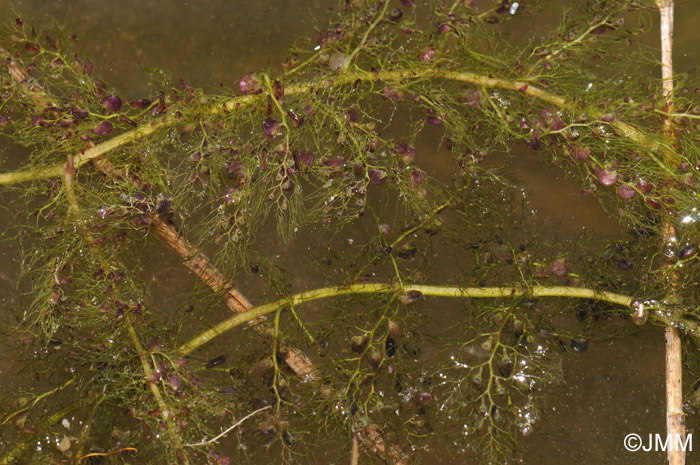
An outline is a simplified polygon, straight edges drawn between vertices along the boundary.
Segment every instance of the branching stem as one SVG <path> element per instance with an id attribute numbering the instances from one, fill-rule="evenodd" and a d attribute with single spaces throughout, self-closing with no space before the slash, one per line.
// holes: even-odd
<path id="1" fill-rule="evenodd" d="M 574 104 L 559 96 L 534 85 L 527 81 L 517 81 L 464 71 L 453 71 L 428 68 L 423 70 L 413 71 L 401 70 L 381 71 L 375 74 L 369 74 L 365 71 L 354 71 L 342 72 L 329 84 L 328 78 L 292 85 L 285 89 L 285 95 L 302 94 L 318 86 L 340 86 L 352 84 L 359 79 L 370 79 L 388 82 L 402 82 L 427 78 L 448 80 L 468 83 L 487 88 L 499 88 L 523 93 L 563 109 L 574 111 Z M 150 122 L 139 127 L 116 136 L 102 143 L 73 156 L 73 163 L 76 169 L 91 160 L 101 156 L 117 148 L 142 139 L 162 129 L 170 127 L 175 121 L 174 117 L 168 116 L 158 121 Z M 641 146 L 648 152 L 661 151 L 667 160 L 679 157 L 669 142 L 659 142 L 632 125 L 616 119 L 610 123 L 613 128 L 626 138 Z M 65 164 L 50 167 L 5 173 L 0 174 L 0 185 L 18 183 L 62 176 L 65 171 Z M 211 109 L 210 114 L 215 115 L 225 111 L 230 111 L 242 105 L 249 105 L 267 94 L 256 94 L 237 97 Z M 670 174 L 674 174 L 661 159 L 654 158 L 655 162 Z M 590 116 L 597 119 L 603 116 L 603 111 L 591 111 Z"/>
<path id="2" fill-rule="evenodd" d="M 356 48 L 352 51 L 347 60 L 347 64 L 350 65 L 359 52 L 365 45 L 369 37 L 372 32 L 376 27 L 384 18 L 386 12 L 390 3 L 389 1 L 384 1 L 382 9 L 377 15 L 373 22 L 370 25 L 365 32 L 365 33 Z"/>

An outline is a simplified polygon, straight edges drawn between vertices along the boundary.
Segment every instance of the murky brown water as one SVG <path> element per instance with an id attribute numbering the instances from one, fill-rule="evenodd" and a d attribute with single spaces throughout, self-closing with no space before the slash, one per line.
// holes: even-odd
<path id="1" fill-rule="evenodd" d="M 326 26 L 329 7 L 337 6 L 335 0 L 281 0 L 232 1 L 217 0 L 178 2 L 158 0 L 129 0 L 116 2 L 20 0 L 14 4 L 27 17 L 50 14 L 71 33 L 78 34 L 80 54 L 94 62 L 95 72 L 129 98 L 139 98 L 147 92 L 148 68 L 168 69 L 174 79 L 184 78 L 196 87 L 215 88 L 221 83 L 229 87 L 245 72 L 280 66 L 289 47 L 297 40 L 302 47 L 315 45 L 314 26 Z M 541 421 L 534 433 L 522 440 L 526 464 L 663 463 L 663 454 L 625 452 L 622 441 L 627 433 L 664 433 L 663 331 L 655 328 L 637 328 L 621 321 L 617 340 L 592 342 L 589 351 L 567 357 L 563 364 L 563 386 L 547 398 L 541 413 Z M 548 232 L 555 230 L 559 241 L 572 241 L 582 233 L 597 237 L 611 237 L 621 233 L 618 223 L 604 212 L 593 197 L 581 197 L 580 184 L 523 147 L 513 147 L 512 161 L 494 162 L 525 187 L 526 206 L 536 214 L 531 222 Z M 676 2 L 675 71 L 691 73 L 697 82 L 697 67 L 700 62 L 697 29 L 700 13 L 694 0 Z M 163 294 L 156 296 L 163 308 L 180 308 L 194 282 L 191 277 L 183 276 L 179 260 L 163 248 L 153 253 L 153 274 Z M 18 252 L 5 247 L 0 254 L 0 311 L 17 312 L 18 301 L 13 290 L 18 268 Z M 312 253 L 306 245 L 279 246 L 273 234 L 259 239 L 259 247 L 277 251 L 269 257 L 290 271 L 296 267 L 295 256 L 283 252 Z M 240 286 L 252 299 L 262 301 L 265 284 L 259 276 L 242 275 Z M 0 364 L 0 386 L 4 390 L 19 388 L 12 375 L 15 366 Z M 292 289 L 299 290 L 323 284 L 316 274 L 309 274 L 313 280 L 305 280 L 305 274 L 295 274 Z M 436 176 L 446 175 L 444 165 L 426 163 L 423 167 Z M 436 454 L 423 460 L 433 463 L 453 463 L 449 457 L 441 457 Z M 0 221 L 12 222 L 11 212 L 0 212 Z M 435 151 L 435 145 L 429 142 L 418 150 Z M 519 27 L 527 27 L 527 19 L 519 19 Z M 363 235 L 361 227 L 348 235 Z M 688 463 L 700 463 L 691 453 Z M 552 10 L 551 16 L 557 18 L 559 10 Z M 3 316 L 0 321 L 12 321 L 11 317 Z M 442 268 L 451 269 L 448 262 Z"/>

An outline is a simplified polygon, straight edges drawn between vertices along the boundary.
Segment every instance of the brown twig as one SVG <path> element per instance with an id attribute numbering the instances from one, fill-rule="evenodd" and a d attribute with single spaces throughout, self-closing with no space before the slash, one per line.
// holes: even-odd
<path id="1" fill-rule="evenodd" d="M 364 446 L 374 453 L 374 454 L 384 458 L 385 462 L 394 465 L 407 465 L 406 459 L 400 447 L 395 444 L 390 444 L 387 448 L 383 435 L 382 429 L 377 424 L 371 424 L 364 428 L 364 434 L 361 438 Z"/>
<path id="2" fill-rule="evenodd" d="M 666 352 L 665 356 L 666 374 L 666 412 L 667 434 L 670 439 L 670 444 L 667 452 L 669 465 L 685 465 L 686 453 L 681 444 L 685 444 L 686 429 L 682 407 L 682 356 L 681 341 L 678 329 L 668 326 L 665 331 L 665 342 Z"/>
<path id="3" fill-rule="evenodd" d="M 665 329 L 666 417 L 667 433 L 672 445 L 667 449 L 668 464 L 673 465 L 684 465 L 686 457 L 685 449 L 679 445 L 685 443 L 685 426 L 682 402 L 682 358 L 680 332 L 675 328 L 670 326 Z M 657 0 L 656 3 L 660 13 L 660 24 L 662 60 L 662 76 L 664 95 L 667 100 L 666 106 L 669 113 L 673 113 L 673 75 L 672 52 L 673 24 L 673 0 Z M 670 263 L 664 268 L 667 273 L 668 293 L 667 298 L 675 300 L 679 277 L 677 271 L 673 270 Z M 667 216 L 663 225 L 663 234 L 664 242 L 675 240 L 675 232 L 671 221 Z M 670 129 L 671 121 L 666 118 L 665 123 L 667 129 Z"/>
<path id="4" fill-rule="evenodd" d="M 160 237 L 174 250 L 182 257 L 184 265 L 197 276 L 216 293 L 225 291 L 224 300 L 227 306 L 233 311 L 237 313 L 245 311 L 253 307 L 252 303 L 230 283 L 226 279 L 211 262 L 205 254 L 179 234 L 176 229 L 161 217 L 157 215 L 151 223 Z M 262 323 L 262 319 L 257 319 L 251 322 L 257 324 Z"/>
<path id="5" fill-rule="evenodd" d="M 70 207 L 69 215 L 77 215 L 79 211 L 79 206 L 77 198 L 75 194 L 73 183 L 73 178 L 75 173 L 75 169 L 73 163 L 73 159 L 71 155 L 67 153 L 66 160 L 67 158 L 66 166 L 64 174 L 64 186 L 68 202 Z"/>
<path id="6" fill-rule="evenodd" d="M 351 452 L 350 465 L 358 465 L 359 461 L 359 448 L 358 433 L 353 431 L 351 441 Z"/>
<path id="7" fill-rule="evenodd" d="M 4 60 L 8 65 L 8 70 L 13 81 L 20 85 L 29 92 L 29 96 L 37 102 L 40 106 L 45 108 L 50 105 L 50 103 L 40 84 L 34 81 L 32 77 L 14 60 L 12 55 L 4 48 L 0 46 L 0 59 Z"/>
<path id="8" fill-rule="evenodd" d="M 223 300 L 230 309 L 236 313 L 241 313 L 254 308 L 253 304 L 228 281 L 199 249 L 177 233 L 176 229 L 160 217 L 156 217 L 152 224 L 159 236 L 182 257 L 184 265 L 194 273 L 208 286 L 216 293 L 225 292 Z M 317 380 L 320 376 L 310 360 L 301 350 L 292 347 L 288 347 L 281 351 L 282 357 L 289 367 L 300 377 Z M 268 336 L 265 328 L 262 324 L 265 320 L 264 316 L 250 321 L 256 331 L 263 336 Z"/>

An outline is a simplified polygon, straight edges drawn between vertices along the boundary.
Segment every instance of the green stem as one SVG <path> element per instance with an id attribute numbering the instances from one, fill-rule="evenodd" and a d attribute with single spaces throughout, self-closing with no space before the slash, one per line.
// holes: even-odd
<path id="1" fill-rule="evenodd" d="M 560 47 L 554 50 L 538 60 L 530 67 L 530 75 L 535 67 L 539 65 L 542 61 L 551 59 L 570 48 L 582 42 L 586 37 L 590 36 L 595 29 L 602 26 L 612 26 L 609 22 L 610 18 L 614 15 L 611 13 L 604 18 L 592 24 L 581 34 L 576 38 L 568 42 L 566 42 Z M 536 47 L 530 55 L 532 57 L 540 51 L 543 47 Z"/>
<path id="2" fill-rule="evenodd" d="M 29 404 L 9 415 L 5 418 L 1 425 L 4 425 L 13 418 L 22 413 L 31 409 L 32 408 L 43 399 L 65 388 L 72 384 L 75 380 L 75 378 L 71 378 L 63 384 L 53 389 L 35 397 L 33 401 Z"/>
<path id="3" fill-rule="evenodd" d="M 162 128 L 168 128 L 175 118 L 167 117 L 159 122 L 149 123 L 127 132 L 123 133 L 93 147 L 73 156 L 73 164 L 76 169 L 88 162 L 107 153 L 112 150 L 127 144 L 141 139 L 153 133 Z M 0 185 L 7 184 L 12 184 L 56 177 L 63 176 L 66 168 L 66 164 L 62 164 L 49 167 L 4 173 L 0 174 Z"/>
<path id="4" fill-rule="evenodd" d="M 349 66 L 362 48 L 364 47 L 371 33 L 374 29 L 383 19 L 385 15 L 389 5 L 390 1 L 385 1 L 382 10 L 378 14 L 374 21 L 370 25 L 367 29 L 365 33 L 356 48 L 352 51 L 347 60 L 347 66 Z"/>
<path id="5" fill-rule="evenodd" d="M 340 72 L 330 85 L 327 78 L 290 86 L 285 89 L 285 95 L 302 94 L 317 86 L 340 86 L 352 84 L 359 79 L 368 79 L 386 82 L 399 82 L 405 85 L 408 80 L 431 78 L 469 83 L 487 88 L 498 88 L 520 92 L 561 108 L 573 110 L 575 105 L 563 98 L 531 84 L 527 81 L 516 81 L 472 73 L 428 68 L 420 71 L 394 70 L 370 74 L 363 70 Z M 169 116 L 159 121 L 147 123 L 137 128 L 114 137 L 73 157 L 75 169 L 91 160 L 103 155 L 114 149 L 143 138 L 161 129 L 167 128 L 177 119 Z M 633 126 L 615 119 L 610 124 L 623 136 L 644 147 L 646 152 L 651 154 L 655 150 L 661 151 L 667 160 L 677 159 L 678 155 L 672 148 L 670 143 L 660 143 Z M 62 176 L 65 170 L 65 164 L 50 167 L 5 173 L 0 174 L 0 185 L 24 182 Z M 210 109 L 210 114 L 215 115 L 232 110 L 243 105 L 249 105 L 268 94 L 261 93 L 256 95 L 246 95 L 237 97 Z M 665 165 L 664 160 L 652 158 L 661 168 L 672 174 L 672 170 Z M 589 111 L 591 117 L 598 119 L 603 115 L 603 111 Z"/>
<path id="6" fill-rule="evenodd" d="M 207 342 L 239 325 L 287 306 L 297 306 L 303 303 L 325 298 L 354 294 L 388 294 L 411 290 L 418 291 L 427 296 L 453 297 L 460 298 L 492 298 L 515 297 L 526 295 L 532 297 L 563 297 L 592 299 L 605 301 L 618 305 L 630 308 L 634 299 L 630 296 L 587 288 L 560 286 L 534 286 L 528 289 L 517 287 L 473 287 L 439 286 L 415 284 L 405 284 L 402 288 L 389 284 L 375 283 L 366 283 L 340 287 L 329 287 L 316 289 L 300 293 L 269 303 L 258 306 L 246 312 L 237 314 L 200 334 L 178 348 L 178 355 L 187 355 Z"/>

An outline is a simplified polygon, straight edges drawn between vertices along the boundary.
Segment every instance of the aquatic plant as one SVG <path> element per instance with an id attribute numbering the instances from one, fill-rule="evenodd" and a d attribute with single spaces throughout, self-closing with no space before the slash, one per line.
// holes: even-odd
<path id="1" fill-rule="evenodd" d="M 502 41 L 499 27 L 517 14 L 538 11 L 539 1 L 517 6 L 506 1 L 480 12 L 471 0 L 418 6 L 408 0 L 400 3 L 344 2 L 333 25 L 321 32 L 316 50 L 292 49 L 281 73 L 251 72 L 217 94 L 165 79 L 154 94 L 128 102 L 94 73 L 91 62 L 74 54 L 71 39 L 56 28 L 16 18 L 2 32 L 3 75 L 0 105 L 0 130 L 22 152 L 22 160 L 0 172 L 0 184 L 13 219 L 4 236 L 23 250 L 19 289 L 26 304 L 5 326 L 5 340 L 25 346 L 26 373 L 46 387 L 44 393 L 6 393 L 3 425 L 14 446 L 7 449 L 2 462 L 43 463 L 64 459 L 77 463 L 96 456 L 122 463 L 135 454 L 152 463 L 212 463 L 315 460 L 332 450 L 357 462 L 360 448 L 389 463 L 405 463 L 439 445 L 459 459 L 505 463 L 517 457 L 517 441 L 538 426 L 540 403 L 558 380 L 563 351 L 585 352 L 590 344 L 584 329 L 556 320 L 558 315 L 628 319 L 677 329 L 689 344 L 697 340 L 698 217 L 698 103 L 684 87 L 663 91 L 663 80 L 648 78 L 654 54 L 637 43 L 656 10 L 653 3 L 628 0 L 578 2 L 554 29 L 519 45 Z M 523 144 L 564 171 L 618 218 L 626 233 L 612 241 L 561 245 L 555 238 L 535 233 L 516 181 L 489 163 Z M 174 308 L 166 308 L 154 289 L 179 268 L 153 269 L 155 236 L 198 278 Z M 422 160 L 449 152 L 450 176 L 429 175 Z M 287 271 L 275 255 L 286 248 L 308 260 Z M 38 434 L 57 438 L 55 450 L 29 448 Z M 80 431 L 69 435 L 60 423 L 70 411 L 80 421 Z M 420 150 L 417 137 L 428 132 L 436 137 L 434 153 Z M 265 304 L 253 306 L 237 280 L 251 284 Z M 258 239 L 270 227 L 278 231 L 273 246 Z M 437 297 L 459 299 L 441 307 Z M 264 276 L 266 285 L 253 284 L 253 276 Z M 221 302 L 235 315 L 223 314 Z"/>

